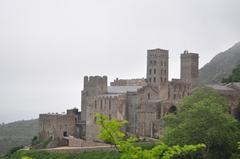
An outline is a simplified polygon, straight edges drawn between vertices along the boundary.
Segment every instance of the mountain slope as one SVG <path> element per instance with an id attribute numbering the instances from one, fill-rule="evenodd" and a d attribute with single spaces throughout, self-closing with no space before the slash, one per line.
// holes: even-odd
<path id="1" fill-rule="evenodd" d="M 19 121 L 2 125 L 0 125 L 0 153 L 5 153 L 10 149 L 17 146 L 22 145 L 29 145 L 31 142 L 32 137 L 38 134 L 38 119 L 35 119 L 31 120 Z"/>
<path id="2" fill-rule="evenodd" d="M 224 77 L 228 77 L 231 73 L 233 69 L 237 67 L 240 63 L 240 42 L 237 43 L 229 49 L 216 55 L 210 62 L 203 66 L 200 70 L 200 83 L 203 84 L 212 84 L 221 82 L 221 81 Z"/>

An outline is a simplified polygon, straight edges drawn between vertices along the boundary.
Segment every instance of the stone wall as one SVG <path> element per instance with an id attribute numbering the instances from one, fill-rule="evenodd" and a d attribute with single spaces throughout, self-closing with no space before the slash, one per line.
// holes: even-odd
<path id="1" fill-rule="evenodd" d="M 66 115 L 58 114 L 40 114 L 39 117 L 39 138 L 45 140 L 49 140 L 47 139 L 53 140 L 57 140 L 61 141 L 62 140 L 64 136 L 70 136 L 68 135 L 75 136 L 76 136 L 76 126 L 75 128 L 77 121 L 76 116 L 72 114 L 64 114 Z"/>
<path id="2" fill-rule="evenodd" d="M 99 127 L 96 123 L 97 118 L 96 117 L 96 113 L 98 113 L 102 114 L 106 116 L 110 119 L 115 118 L 121 120 L 125 120 L 126 118 L 126 95 L 124 94 L 106 94 L 104 95 L 100 95 L 92 97 L 89 101 L 89 106 L 87 112 L 88 113 L 86 125 L 86 139 L 94 140 L 98 140 L 97 137 L 97 136 L 99 133 Z"/>
<path id="3" fill-rule="evenodd" d="M 107 76 L 102 76 L 104 77 L 98 76 L 89 76 L 91 77 L 85 76 L 84 79 L 84 88 L 82 92 L 81 93 L 81 120 L 86 120 L 86 111 L 87 107 L 89 104 L 88 102 L 88 98 L 94 96 L 102 94 L 106 94 L 107 92 Z"/>
<path id="4" fill-rule="evenodd" d="M 184 81 L 192 83 L 192 88 L 194 88 L 198 86 L 199 71 L 198 66 L 199 68 L 199 58 L 198 54 L 194 53 L 189 53 L 188 51 L 184 51 L 183 55 L 182 53 L 181 56 L 181 79 Z"/>
<path id="5" fill-rule="evenodd" d="M 88 140 L 84 140 L 76 138 L 71 137 L 67 139 L 68 141 L 68 146 L 71 147 L 86 147 L 101 146 L 107 146 L 108 144 L 97 142 L 90 141 Z"/>
<path id="6" fill-rule="evenodd" d="M 168 96 L 168 100 L 172 102 L 173 105 L 176 105 L 178 101 L 185 97 L 185 96 L 189 96 L 190 95 L 192 91 L 191 84 L 190 82 L 185 82 L 179 79 L 174 79 L 170 82 L 169 83 L 169 89 Z"/>

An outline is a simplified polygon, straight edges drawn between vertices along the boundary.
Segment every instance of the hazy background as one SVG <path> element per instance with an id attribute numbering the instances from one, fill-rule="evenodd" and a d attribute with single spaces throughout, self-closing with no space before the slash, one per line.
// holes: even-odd
<path id="1" fill-rule="evenodd" d="M 43 0 L 39 1 L 33 0 L 0 0 L 0 122 L 8 122 L 16 120 L 35 118 L 41 113 L 56 112 L 60 113 L 75 106 L 80 108 L 80 96 L 82 88 L 84 75 L 108 75 L 110 81 L 117 77 L 122 78 L 140 78 L 145 77 L 146 63 L 146 50 L 152 48 L 161 48 L 170 50 L 170 78 L 179 77 L 180 54 L 186 49 L 200 54 L 200 66 L 204 65 L 216 54 L 227 49 L 240 40 L 240 0 L 234 0 L 112 0 Z"/>

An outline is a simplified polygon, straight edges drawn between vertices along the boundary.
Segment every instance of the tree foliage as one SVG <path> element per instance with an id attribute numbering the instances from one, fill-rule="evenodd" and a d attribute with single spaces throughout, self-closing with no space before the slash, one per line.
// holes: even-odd
<path id="1" fill-rule="evenodd" d="M 134 144 L 137 140 L 137 138 L 133 137 L 131 137 L 127 138 L 124 133 L 120 130 L 127 121 L 123 121 L 115 119 L 109 120 L 106 116 L 99 114 L 97 114 L 97 124 L 100 125 L 100 131 L 99 138 L 105 141 L 112 143 L 121 154 L 121 159 L 158 159 L 156 158 L 163 159 L 170 159 L 176 156 L 179 156 L 184 155 L 190 152 L 195 152 L 200 149 L 204 148 L 205 146 L 204 144 L 188 145 L 181 146 L 177 145 L 171 146 L 170 148 L 167 144 L 161 143 L 153 147 L 152 149 L 148 150 L 143 149 L 139 147 Z"/>
<path id="2" fill-rule="evenodd" d="M 227 113 L 227 105 L 224 98 L 212 89 L 204 87 L 206 88 L 200 88 L 194 92 L 191 96 L 185 98 L 182 103 L 179 104 L 179 109 L 176 114 L 177 115 L 172 114 L 168 115 L 165 119 L 166 130 L 163 139 L 164 142 L 170 145 L 179 144 L 181 145 L 202 143 L 206 144 L 206 153 L 209 158 L 215 158 L 222 159 L 228 158 L 236 149 L 237 145 L 236 145 L 240 138 L 240 129 L 239 122 Z"/>
<path id="3" fill-rule="evenodd" d="M 222 83 L 227 83 L 236 82 L 240 82 L 240 65 L 239 65 L 234 69 L 233 70 L 231 76 L 230 74 L 228 78 L 224 78 L 222 79 Z"/>

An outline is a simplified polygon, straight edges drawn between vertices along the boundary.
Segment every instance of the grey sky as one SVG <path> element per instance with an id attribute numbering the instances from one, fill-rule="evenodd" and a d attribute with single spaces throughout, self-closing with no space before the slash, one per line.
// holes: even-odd
<path id="1" fill-rule="evenodd" d="M 240 40 L 240 0 L 234 0 L 117 0 L 43 0 L 39 1 L 33 0 L 0 0 L 0 118 L 0 122 L 7 122 L 38 117 L 38 113 L 57 112 L 62 112 L 74 106 L 80 107 L 80 94 L 84 75 L 108 75 L 110 81 L 117 77 L 122 78 L 128 78 L 145 77 L 146 63 L 146 50 L 152 48 L 161 48 L 170 50 L 170 78 L 179 77 L 180 54 L 186 49 L 200 54 L 200 67 L 208 62 L 216 54 L 227 49 Z"/>

